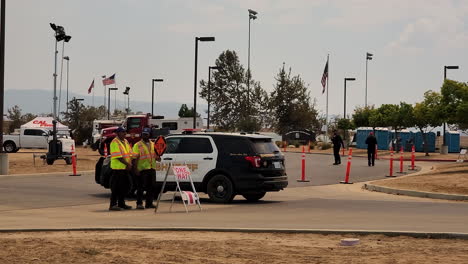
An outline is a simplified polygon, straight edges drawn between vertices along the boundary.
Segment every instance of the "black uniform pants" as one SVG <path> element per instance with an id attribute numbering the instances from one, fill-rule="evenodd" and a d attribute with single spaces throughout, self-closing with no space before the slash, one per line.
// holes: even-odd
<path id="1" fill-rule="evenodd" d="M 110 206 L 118 205 L 119 207 L 123 207 L 125 204 L 125 195 L 127 195 L 131 187 L 130 176 L 128 171 L 126 170 L 114 170 L 113 169 L 112 174 L 110 181 L 111 196 L 110 201 Z"/>
<path id="2" fill-rule="evenodd" d="M 335 161 L 336 164 L 341 164 L 341 158 L 339 153 L 340 151 L 340 147 L 334 147 L 333 150 Z"/>
<path id="3" fill-rule="evenodd" d="M 156 178 L 156 173 L 154 169 L 150 169 L 148 170 L 144 170 L 140 172 L 141 173 L 134 178 L 136 178 L 137 196 L 137 205 L 142 205 L 143 203 L 143 192 L 146 191 L 146 206 L 150 205 L 153 203 L 154 197 L 154 193 Z"/>
<path id="4" fill-rule="evenodd" d="M 375 162 L 375 149 L 371 150 L 372 149 L 368 149 L 367 154 L 368 152 L 368 165 L 371 166 L 371 165 L 374 166 Z"/>

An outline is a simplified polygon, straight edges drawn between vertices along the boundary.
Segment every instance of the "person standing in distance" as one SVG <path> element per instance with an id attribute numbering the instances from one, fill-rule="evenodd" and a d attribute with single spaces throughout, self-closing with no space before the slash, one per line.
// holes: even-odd
<path id="1" fill-rule="evenodd" d="M 128 141 L 125 139 L 126 131 L 123 127 L 118 127 L 115 131 L 117 137 L 113 139 L 110 145 L 111 163 L 112 175 L 110 181 L 111 197 L 109 210 L 114 211 L 127 210 L 133 208 L 125 204 L 125 196 L 128 192 L 131 184 L 130 179 L 130 172 L 132 168 L 131 159 L 131 148 Z"/>
<path id="2" fill-rule="evenodd" d="M 338 135 L 336 130 L 334 130 L 333 133 L 332 141 L 333 145 L 333 151 L 335 160 L 335 164 L 334 162 L 333 165 L 337 165 L 341 164 L 341 158 L 339 152 L 340 152 L 340 148 L 343 147 L 344 149 L 344 144 L 342 138 Z"/>
<path id="3" fill-rule="evenodd" d="M 370 132 L 365 142 L 367 145 L 368 162 L 368 166 L 374 166 L 375 164 L 375 153 L 377 142 L 377 140 L 373 133 L 374 132 Z"/>
<path id="4" fill-rule="evenodd" d="M 145 127 L 142 132 L 142 139 L 133 146 L 133 151 L 132 155 L 133 161 L 133 169 L 136 176 L 137 196 L 137 209 L 151 208 L 155 208 L 153 203 L 154 197 L 154 193 L 156 178 L 156 161 L 160 159 L 155 152 L 155 147 L 153 142 L 149 140 L 151 132 L 151 128 Z M 145 207 L 143 207 L 143 191 L 146 191 L 146 198 Z"/>

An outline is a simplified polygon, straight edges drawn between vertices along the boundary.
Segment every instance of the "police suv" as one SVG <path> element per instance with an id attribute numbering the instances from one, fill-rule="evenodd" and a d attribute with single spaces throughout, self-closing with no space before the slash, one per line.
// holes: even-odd
<path id="1" fill-rule="evenodd" d="M 285 170 L 284 156 L 273 142 L 271 137 L 257 134 L 233 133 L 218 133 L 214 132 L 206 133 L 200 133 L 171 135 L 166 137 L 167 148 L 156 168 L 157 173 L 156 180 L 156 185 L 158 192 L 161 188 L 170 162 L 174 165 L 187 165 L 191 172 L 191 176 L 197 191 L 207 193 L 211 201 L 219 203 L 230 203 L 237 194 L 241 195 L 249 201 L 256 201 L 264 197 L 266 192 L 279 191 L 287 187 L 288 179 Z M 175 191 L 174 177 L 169 177 L 164 191 Z M 182 189 L 190 190 L 189 182 L 181 182 Z"/>

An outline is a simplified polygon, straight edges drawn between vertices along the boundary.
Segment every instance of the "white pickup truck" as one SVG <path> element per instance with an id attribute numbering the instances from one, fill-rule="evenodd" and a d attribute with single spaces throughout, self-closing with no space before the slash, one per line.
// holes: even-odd
<path id="1" fill-rule="evenodd" d="M 48 142 L 49 134 L 47 129 L 33 128 L 22 128 L 19 134 L 3 135 L 3 145 L 5 152 L 12 153 L 17 152 L 21 148 L 27 148 L 48 149 Z"/>

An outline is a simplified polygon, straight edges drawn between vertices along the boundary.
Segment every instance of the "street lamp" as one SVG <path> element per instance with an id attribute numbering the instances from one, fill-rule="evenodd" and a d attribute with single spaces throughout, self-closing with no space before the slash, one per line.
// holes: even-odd
<path id="1" fill-rule="evenodd" d="M 53 100 L 53 131 L 52 146 L 47 154 L 47 160 L 53 160 L 57 159 L 58 155 L 57 136 L 57 130 L 56 125 L 57 121 L 57 95 L 56 91 L 57 81 L 57 57 L 58 51 L 57 47 L 59 41 L 69 42 L 72 36 L 66 35 L 64 28 L 61 26 L 53 24 L 55 23 L 50 23 L 50 27 L 54 30 L 56 42 L 55 42 L 54 71 L 53 77 L 54 81 L 53 80 L 54 85 Z"/>
<path id="2" fill-rule="evenodd" d="M 211 128 L 210 127 L 210 112 L 211 94 L 211 70 L 219 70 L 222 68 L 218 66 L 209 66 L 208 86 L 208 103 L 207 120 L 207 129 Z"/>
<path id="3" fill-rule="evenodd" d="M 117 88 L 108 88 L 108 120 L 110 120 L 110 91 L 116 90 L 115 91 L 119 89 Z"/>
<path id="4" fill-rule="evenodd" d="M 70 59 L 69 56 L 66 56 L 62 58 L 67 61 L 67 83 L 66 100 L 66 113 L 68 114 L 69 105 L 68 107 L 69 99 L 69 63 Z"/>
<path id="5" fill-rule="evenodd" d="M 247 95 L 247 104 L 249 108 L 249 115 L 250 113 L 250 70 L 250 35 L 251 29 L 250 31 L 251 25 L 251 20 L 253 20 L 257 19 L 257 14 L 259 13 L 253 10 L 249 9 L 248 8 L 249 18 L 249 27 L 248 34 L 249 32 L 248 39 L 248 61 L 247 80 L 247 90 L 248 88 Z"/>
<path id="6" fill-rule="evenodd" d="M 446 124 L 444 120 L 443 127 L 443 139 L 442 154 L 447 154 L 448 152 L 448 148 L 446 147 L 447 145 L 445 136 L 446 132 Z M 459 66 L 444 66 L 444 83 L 447 78 L 447 70 L 455 69 L 459 69 Z"/>
<path id="7" fill-rule="evenodd" d="M 346 120 L 346 95 L 347 85 L 347 81 L 354 81 L 357 79 L 353 78 L 344 78 L 344 117 Z"/>
<path id="8" fill-rule="evenodd" d="M 368 76 L 367 78 L 368 74 L 368 61 L 373 59 L 373 54 L 367 52 L 366 55 L 366 76 L 365 97 L 365 107 L 367 107 L 367 82 Z"/>
<path id="9" fill-rule="evenodd" d="M 215 37 L 196 37 L 195 40 L 195 60 L 194 79 L 194 107 L 193 126 L 194 130 L 196 127 L 196 117 L 197 113 L 196 109 L 197 89 L 197 73 L 198 53 L 198 41 L 207 42 L 211 42 L 215 41 Z"/>
<path id="10" fill-rule="evenodd" d="M 344 119 L 346 119 L 346 93 L 347 81 L 354 81 L 357 79 L 353 78 L 344 78 Z M 343 137 L 343 139 L 346 139 L 346 130 Z"/>
<path id="11" fill-rule="evenodd" d="M 154 114 L 154 83 L 157 82 L 162 82 L 165 80 L 161 79 L 152 79 L 152 108 L 151 113 L 153 118 Z"/>
<path id="12" fill-rule="evenodd" d="M 1 0 L 0 9 L 1 7 L 0 20 L 0 115 L 2 119 L 0 123 L 0 174 L 8 174 L 8 157 L 6 153 L 3 153 L 3 129 L 4 107 L 4 75 L 5 67 L 4 69 L 5 63 L 4 59 L 5 57 L 5 12 L 6 0 Z"/>
<path id="13" fill-rule="evenodd" d="M 130 101 L 129 97 L 130 87 L 126 87 L 125 91 L 122 93 L 125 95 L 127 95 L 128 102 L 127 107 L 127 116 L 130 112 L 130 108 L 129 104 L 130 106 Z"/>

